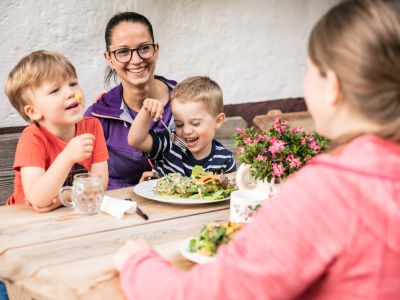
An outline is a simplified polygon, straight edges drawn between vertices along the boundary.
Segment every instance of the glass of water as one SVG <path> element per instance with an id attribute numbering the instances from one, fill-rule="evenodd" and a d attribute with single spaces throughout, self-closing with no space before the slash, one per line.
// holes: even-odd
<path id="1" fill-rule="evenodd" d="M 86 214 L 90 215 L 98 213 L 102 202 L 104 191 L 102 180 L 100 176 L 88 173 L 83 174 L 79 174 L 75 175 L 72 187 L 68 186 L 62 187 L 59 192 L 59 197 L 62 204 L 68 207 L 73 207 L 77 213 L 82 214 Z"/>

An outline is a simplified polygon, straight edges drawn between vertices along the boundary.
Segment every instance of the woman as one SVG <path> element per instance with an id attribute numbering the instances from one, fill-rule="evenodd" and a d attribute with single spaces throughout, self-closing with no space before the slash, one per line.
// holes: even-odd
<path id="1" fill-rule="evenodd" d="M 143 240 L 128 243 L 116 256 L 122 288 L 129 299 L 400 299 L 400 67 L 400 28 L 398 0 L 348 0 L 331 9 L 315 26 L 310 36 L 308 67 L 304 85 L 306 102 L 319 132 L 334 140 L 336 144 L 328 153 L 317 156 L 305 167 L 286 181 L 282 191 L 261 209 L 254 220 L 238 233 L 230 244 L 220 248 L 216 262 L 197 266 L 187 273 L 178 271 L 162 258 Z"/>
<path id="2" fill-rule="evenodd" d="M 169 125 L 171 121 L 171 113 L 169 97 L 171 91 L 176 84 L 176 82 L 154 74 L 159 52 L 159 46 L 154 40 L 152 25 L 146 17 L 133 12 L 125 12 L 114 15 L 109 21 L 106 27 L 105 34 L 106 50 L 104 56 L 108 64 L 106 78 L 106 84 L 110 81 L 111 77 L 119 78 L 120 84 L 98 98 L 94 104 L 87 109 L 85 115 L 97 117 L 102 125 L 110 158 L 108 162 L 109 168 L 109 181 L 108 190 L 130 186 L 138 183 L 144 171 L 150 171 L 151 167 L 140 151 L 130 147 L 127 142 L 127 137 L 131 123 L 137 114 L 145 98 L 152 98 L 159 99 L 164 105 L 163 121 Z M 160 122 L 151 122 L 151 128 L 156 130 L 163 128 Z"/>

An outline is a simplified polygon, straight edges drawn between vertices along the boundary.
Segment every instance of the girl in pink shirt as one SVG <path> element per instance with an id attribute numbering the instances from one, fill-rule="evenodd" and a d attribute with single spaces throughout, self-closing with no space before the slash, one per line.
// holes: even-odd
<path id="1" fill-rule="evenodd" d="M 129 299 L 400 299 L 400 32 L 400 4 L 398 0 L 348 0 L 334 7 L 316 24 L 310 36 L 308 68 L 304 83 L 305 99 L 318 131 L 334 141 L 331 151 L 314 158 L 308 165 L 285 181 L 283 190 L 259 211 L 254 221 L 237 234 L 230 244 L 219 249 L 217 260 L 208 264 L 194 266 L 190 272 L 179 271 L 154 251 L 145 240 L 129 241 L 116 255 L 122 289 Z"/>

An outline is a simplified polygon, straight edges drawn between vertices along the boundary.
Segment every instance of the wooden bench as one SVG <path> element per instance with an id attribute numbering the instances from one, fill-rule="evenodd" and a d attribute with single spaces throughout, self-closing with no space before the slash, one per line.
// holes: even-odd
<path id="1" fill-rule="evenodd" d="M 20 133 L 13 133 L 7 134 L 0 135 L 0 197 L 0 205 L 4 205 L 8 197 L 12 194 L 13 190 L 14 175 L 13 166 L 15 151 L 18 140 Z"/>
<path id="2" fill-rule="evenodd" d="M 236 148 L 234 141 L 231 136 L 236 132 L 236 128 L 245 128 L 247 127 L 247 123 L 242 117 L 238 116 L 233 116 L 235 117 L 229 117 L 225 119 L 225 121 L 221 127 L 216 132 L 215 139 L 222 143 L 226 148 L 232 152 L 234 152 Z"/>
<path id="3" fill-rule="evenodd" d="M 254 117 L 253 122 L 253 126 L 256 130 L 261 131 L 268 131 L 271 127 L 276 117 L 280 117 L 287 122 L 290 128 L 299 127 L 303 127 L 307 131 L 315 131 L 315 126 L 310 114 L 306 111 L 302 112 L 283 113 L 279 110 L 270 110 L 265 114 Z"/>

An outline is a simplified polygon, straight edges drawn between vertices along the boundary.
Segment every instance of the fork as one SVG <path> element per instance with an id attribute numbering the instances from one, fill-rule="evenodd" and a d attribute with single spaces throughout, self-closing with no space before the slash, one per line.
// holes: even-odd
<path id="1" fill-rule="evenodd" d="M 180 138 L 166 125 L 162 119 L 160 119 L 160 120 L 162 124 L 167 130 L 170 136 L 171 142 L 178 146 L 183 152 L 186 152 L 187 148 L 187 143 L 186 145 L 185 141 Z"/>

